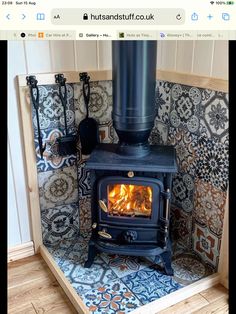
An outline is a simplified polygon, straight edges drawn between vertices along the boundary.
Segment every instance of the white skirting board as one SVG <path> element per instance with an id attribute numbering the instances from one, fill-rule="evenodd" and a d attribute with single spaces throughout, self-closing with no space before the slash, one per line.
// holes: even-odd
<path id="1" fill-rule="evenodd" d="M 14 261 L 30 256 L 34 255 L 35 253 L 33 241 L 29 241 L 31 242 L 24 243 L 8 249 L 8 263 Z"/>

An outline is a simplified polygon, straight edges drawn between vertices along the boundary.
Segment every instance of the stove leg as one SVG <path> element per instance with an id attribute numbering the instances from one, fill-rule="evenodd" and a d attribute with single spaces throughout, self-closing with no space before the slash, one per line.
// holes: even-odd
<path id="1" fill-rule="evenodd" d="M 171 252 L 169 251 L 165 251 L 159 255 L 161 256 L 161 257 L 163 261 L 166 274 L 170 276 L 173 276 L 174 274 L 173 268 L 171 266 Z"/>
<path id="2" fill-rule="evenodd" d="M 94 259 L 97 254 L 97 250 L 93 242 L 91 242 L 90 244 L 89 242 L 88 257 L 88 258 L 84 265 L 85 268 L 90 268 L 94 261 Z"/>

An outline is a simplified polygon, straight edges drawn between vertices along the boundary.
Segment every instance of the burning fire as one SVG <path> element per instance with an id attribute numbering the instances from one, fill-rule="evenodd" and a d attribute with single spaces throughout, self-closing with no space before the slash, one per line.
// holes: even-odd
<path id="1" fill-rule="evenodd" d="M 108 210 L 110 214 L 117 215 L 142 216 L 151 216 L 152 192 L 152 188 L 145 186 L 131 185 L 119 184 L 109 186 L 108 191 Z"/>

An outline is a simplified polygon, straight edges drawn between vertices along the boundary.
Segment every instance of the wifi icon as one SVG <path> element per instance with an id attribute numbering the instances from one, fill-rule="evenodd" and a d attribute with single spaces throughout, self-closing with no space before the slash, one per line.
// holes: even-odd
<path id="1" fill-rule="evenodd" d="M 210 5 L 211 3 L 213 6 L 214 2 L 215 1 L 210 1 Z"/>

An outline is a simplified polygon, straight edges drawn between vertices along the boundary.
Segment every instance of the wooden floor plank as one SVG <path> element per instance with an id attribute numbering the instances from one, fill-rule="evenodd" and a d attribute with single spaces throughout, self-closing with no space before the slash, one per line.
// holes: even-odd
<path id="1" fill-rule="evenodd" d="M 31 263 L 35 261 L 39 261 L 39 260 L 43 261 L 42 257 L 38 254 L 35 254 L 35 255 L 21 259 L 19 259 L 19 260 L 8 263 L 8 269 L 13 269 L 29 263 Z"/>
<path id="2" fill-rule="evenodd" d="M 9 309 L 13 306 L 17 306 L 23 303 L 26 304 L 31 302 L 38 301 L 43 297 L 45 296 L 45 290 L 48 296 L 57 293 L 58 289 L 60 287 L 57 281 L 51 275 L 50 277 L 33 281 L 22 285 L 18 285 L 17 287 L 11 288 L 8 291 L 8 297 Z"/>
<path id="3" fill-rule="evenodd" d="M 63 295 L 65 293 L 59 289 L 58 288 L 58 293 L 51 295 L 45 296 L 40 298 L 40 300 L 31 302 L 36 310 L 37 314 L 45 313 L 50 314 L 48 313 L 53 314 L 53 313 L 58 314 L 58 313 L 63 314 L 76 314 L 77 312 L 72 305 L 69 300 L 70 299 L 66 300 L 67 296 Z"/>
<path id="4" fill-rule="evenodd" d="M 37 314 L 37 313 L 32 304 L 30 303 L 26 304 L 25 304 L 17 306 L 13 308 L 9 308 L 8 306 L 8 314 Z"/>
<path id="5" fill-rule="evenodd" d="M 8 313 L 11 314 L 32 314 L 49 313 L 72 314 L 77 313 L 70 301 L 67 297 L 49 268 L 42 258 L 42 257 L 38 255 L 14 262 L 8 264 Z"/>
<path id="6" fill-rule="evenodd" d="M 8 270 L 8 288 L 12 288 L 29 282 L 43 278 L 45 278 L 49 275 L 47 270 L 48 268 L 45 262 L 42 258 L 38 256 L 35 260 L 35 257 L 31 262 L 30 257 L 10 263 Z M 20 272 L 19 270 L 20 267 Z"/>
<path id="7" fill-rule="evenodd" d="M 224 314 L 229 312 L 228 299 L 228 297 L 227 296 L 223 296 L 215 301 L 203 307 L 199 310 L 192 312 L 192 314 Z"/>
<path id="8" fill-rule="evenodd" d="M 200 293 L 209 303 L 212 302 L 213 302 L 220 298 L 224 296 L 228 296 L 228 290 L 220 284 L 217 285 Z"/>
<path id="9" fill-rule="evenodd" d="M 199 309 L 206 305 L 210 304 L 209 303 L 206 299 L 199 294 L 197 294 L 193 296 L 168 308 L 157 313 L 160 314 L 170 314 L 170 313 L 174 314 L 178 314 L 189 313 L 192 311 L 198 310 Z"/>

